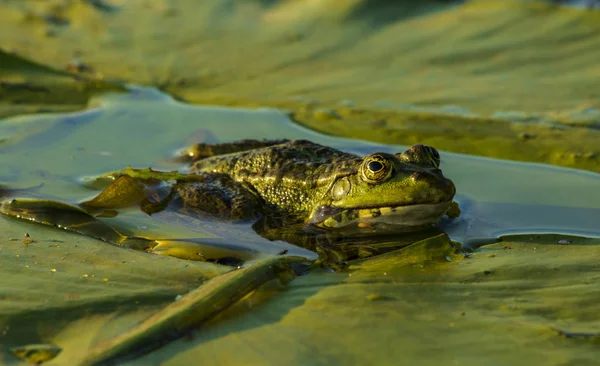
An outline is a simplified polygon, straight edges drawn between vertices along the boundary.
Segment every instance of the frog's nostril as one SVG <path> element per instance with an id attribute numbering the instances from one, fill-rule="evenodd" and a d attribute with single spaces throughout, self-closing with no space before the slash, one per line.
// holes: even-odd
<path id="1" fill-rule="evenodd" d="M 422 180 L 426 177 L 426 173 L 422 172 L 413 172 L 410 177 L 414 180 L 417 181 Z"/>
<path id="2" fill-rule="evenodd" d="M 438 171 L 421 171 L 413 172 L 410 176 L 411 179 L 416 182 L 423 182 L 432 185 L 436 185 L 441 188 L 442 187 L 446 187 L 447 183 L 445 179 L 442 179 L 441 175 L 441 171 L 437 170 Z M 436 172 L 439 171 L 439 175 L 438 172 Z"/>

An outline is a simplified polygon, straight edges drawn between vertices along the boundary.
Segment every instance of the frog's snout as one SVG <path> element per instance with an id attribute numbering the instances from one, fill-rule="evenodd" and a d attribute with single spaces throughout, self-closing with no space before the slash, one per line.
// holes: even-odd
<path id="1" fill-rule="evenodd" d="M 432 180 L 430 179 L 435 177 L 430 173 L 422 171 L 418 171 L 413 173 L 412 173 L 410 177 L 415 181 L 425 181 Z"/>
<path id="2" fill-rule="evenodd" d="M 409 176 L 415 184 L 423 184 L 427 187 L 429 187 L 429 194 L 432 201 L 438 202 L 451 201 L 456 192 L 456 189 L 453 182 L 449 179 L 445 178 L 440 169 L 431 169 L 433 170 L 418 171 L 414 172 Z"/>
<path id="3" fill-rule="evenodd" d="M 417 171 L 411 174 L 410 177 L 414 182 L 421 182 L 426 183 L 433 186 L 438 186 L 441 182 L 445 187 L 447 184 L 447 180 L 443 176 L 441 170 L 437 169 L 431 169 L 433 170 L 421 171 Z"/>

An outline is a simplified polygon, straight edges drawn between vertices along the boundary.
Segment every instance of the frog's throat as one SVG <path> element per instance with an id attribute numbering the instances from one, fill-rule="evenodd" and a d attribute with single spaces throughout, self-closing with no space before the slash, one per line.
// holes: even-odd
<path id="1" fill-rule="evenodd" d="M 371 208 L 352 208 L 348 209 L 332 207 L 320 207 L 309 219 L 306 223 L 324 228 L 336 229 L 347 227 L 368 227 L 372 225 L 381 223 L 395 226 L 406 227 L 417 227 L 438 222 L 443 216 L 451 204 L 452 200 L 434 204 L 420 204 L 404 206 Z"/>

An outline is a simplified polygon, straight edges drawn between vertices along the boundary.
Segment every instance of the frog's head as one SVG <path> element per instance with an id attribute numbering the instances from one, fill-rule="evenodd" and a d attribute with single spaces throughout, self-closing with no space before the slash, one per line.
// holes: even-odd
<path id="1" fill-rule="evenodd" d="M 436 222 L 444 215 L 450 205 L 455 194 L 455 187 L 452 181 L 444 177 L 440 168 L 440 156 L 436 149 L 422 145 L 413 145 L 407 150 L 398 154 L 376 153 L 367 155 L 354 171 L 338 175 L 334 178 L 328 190 L 315 206 L 307 222 L 320 228 L 366 230 L 379 227 L 412 230 L 427 226 Z"/>

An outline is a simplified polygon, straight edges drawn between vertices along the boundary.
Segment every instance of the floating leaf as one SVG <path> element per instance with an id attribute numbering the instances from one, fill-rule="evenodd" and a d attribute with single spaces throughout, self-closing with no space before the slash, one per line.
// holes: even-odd
<path id="1" fill-rule="evenodd" d="M 145 250 L 153 247 L 157 244 L 153 240 L 139 237 L 128 237 L 122 234 L 114 228 L 95 218 L 79 207 L 55 201 L 30 199 L 14 199 L 3 203 L 0 207 L 0 213 L 12 217 L 29 220 L 36 223 L 52 226 L 68 230 L 113 244 L 135 249 Z"/>
<path id="2" fill-rule="evenodd" d="M 46 225 L 54 226 L 72 231 L 111 243 L 120 243 L 125 237 L 114 229 L 106 224 L 90 215 L 79 207 L 59 202 L 47 200 L 23 199 L 13 199 L 13 200 L 5 202 L 0 206 L 0 213 L 5 215 L 27 220 Z"/>
<path id="3" fill-rule="evenodd" d="M 138 205 L 144 198 L 144 186 L 131 177 L 126 175 L 125 175 L 118 178 L 97 196 L 89 201 L 82 202 L 80 206 L 91 208 L 123 208 Z"/>
<path id="4" fill-rule="evenodd" d="M 595 364 L 599 351 L 593 337 L 589 343 L 586 336 L 597 334 L 600 329 L 597 302 L 600 286 L 594 279 L 600 274 L 598 264 L 600 243 L 599 239 L 551 235 L 534 235 L 504 238 L 501 242 L 483 247 L 468 258 L 457 254 L 453 244 L 441 235 L 384 255 L 350 263 L 350 270 L 338 274 L 316 269 L 290 283 L 285 291 L 248 311 L 249 302 L 240 303 L 207 324 L 190 339 L 176 341 L 136 361 L 140 364 L 160 362 L 166 366 L 186 365 L 202 359 L 204 365 L 274 364 L 284 359 L 289 363 L 303 365 L 396 364 L 399 359 L 419 363 L 426 354 L 430 364 L 450 363 L 485 364 L 492 358 L 500 364 L 512 364 L 517 357 L 522 364 L 543 364 L 551 354 L 573 364 Z M 558 332 L 550 332 L 549 328 L 570 330 L 577 337 L 560 340 Z M 556 245 L 557 238 L 572 240 L 573 246 Z"/>
<path id="5" fill-rule="evenodd" d="M 233 271 L 213 279 L 164 308 L 131 330 L 98 345 L 92 349 L 80 365 L 94 365 L 113 361 L 118 358 L 130 357 L 136 354 L 144 353 L 163 344 L 170 339 L 177 338 L 194 327 L 214 317 L 268 281 L 278 278 L 288 281 L 295 277 L 295 273 L 292 268 L 294 264 L 308 264 L 308 260 L 301 257 L 278 257 L 270 258 L 241 269 Z"/>
<path id="6" fill-rule="evenodd" d="M 92 80 L 87 78 L 77 77 L 61 71 L 52 69 L 42 64 L 39 64 L 12 53 L 0 49 L 0 63 L 2 67 L 0 71 L 0 118 L 19 114 L 44 111 L 57 111 L 78 110 L 85 108 L 91 96 L 96 93 L 104 91 L 124 91 L 123 87 L 96 79 Z M 4 15 L 12 12 L 1 4 L 0 14 Z M 5 17 L 0 23 L 5 24 Z"/>
<path id="7" fill-rule="evenodd" d="M 107 173 L 95 178 L 91 178 L 87 179 L 85 185 L 93 187 L 100 185 L 101 186 L 107 182 L 115 181 L 122 177 L 128 177 L 133 178 L 139 181 L 160 182 L 178 181 L 183 182 L 205 181 L 202 176 L 195 174 L 188 174 L 175 171 L 164 172 L 151 169 L 153 168 L 141 169 L 136 169 L 129 167 L 122 170 Z"/>
<path id="8" fill-rule="evenodd" d="M 178 239 L 176 240 L 157 240 L 157 244 L 151 251 L 151 253 L 162 255 L 166 255 L 182 259 L 206 261 L 221 263 L 234 259 L 239 262 L 243 262 L 254 259 L 260 255 L 259 253 L 240 246 L 235 246 L 227 245 L 226 241 L 221 240 L 211 243 L 211 239 Z"/>

